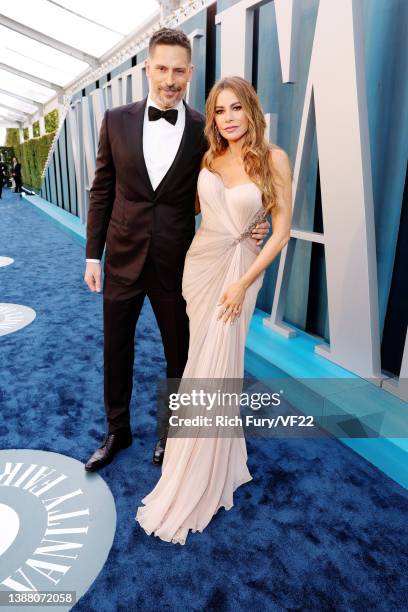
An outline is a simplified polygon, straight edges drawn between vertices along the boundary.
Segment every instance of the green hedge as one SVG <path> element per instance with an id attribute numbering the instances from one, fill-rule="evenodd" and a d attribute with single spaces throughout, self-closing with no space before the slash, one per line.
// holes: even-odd
<path id="1" fill-rule="evenodd" d="M 56 131 L 58 127 L 58 109 L 54 109 L 54 110 L 50 112 L 44 117 L 45 123 L 45 129 L 46 133 L 50 133 Z"/>
<path id="2" fill-rule="evenodd" d="M 14 146 L 19 144 L 19 129 L 17 128 L 8 128 L 6 131 L 6 137 L 5 146 L 8 147 L 14 147 Z"/>
<path id="3" fill-rule="evenodd" d="M 5 147 L 0 147 L 0 158 L 4 163 L 6 167 L 6 181 L 8 182 L 10 178 L 10 170 L 12 163 L 12 159 L 15 154 L 14 151 L 14 147 L 12 146 L 3 146 Z"/>
<path id="4" fill-rule="evenodd" d="M 42 179 L 41 176 L 47 160 L 49 150 L 51 146 L 54 137 L 54 133 L 46 134 L 41 137 L 32 139 L 16 146 L 15 147 L 16 154 L 22 165 L 22 177 L 24 185 L 32 188 L 38 192 L 41 188 Z"/>
<path id="5" fill-rule="evenodd" d="M 6 141 L 6 145 L 14 148 L 14 154 L 18 159 L 22 165 L 22 175 L 23 185 L 38 191 L 40 190 L 42 181 L 41 177 L 55 133 L 46 134 L 41 137 L 32 139 L 20 144 L 18 142 L 18 129 L 11 128 L 7 130 Z"/>
<path id="6" fill-rule="evenodd" d="M 56 130 L 58 126 L 58 109 L 45 115 L 46 130 L 54 127 L 53 131 L 42 136 L 27 140 L 24 133 L 24 143 L 19 144 L 19 132 L 18 128 L 8 128 L 6 134 L 6 146 L 14 149 L 14 154 L 18 159 L 22 166 L 22 177 L 23 185 L 38 191 L 41 189 L 42 180 L 41 177 Z M 38 133 L 40 127 L 35 122 L 33 125 L 34 134 Z M 28 128 L 23 128 L 26 133 L 28 138 Z"/>

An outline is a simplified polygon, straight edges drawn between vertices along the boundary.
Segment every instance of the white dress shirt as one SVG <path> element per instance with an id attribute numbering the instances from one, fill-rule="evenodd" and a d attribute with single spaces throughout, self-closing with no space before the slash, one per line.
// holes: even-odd
<path id="1" fill-rule="evenodd" d="M 155 121 L 149 121 L 148 114 L 148 107 L 152 106 L 159 108 L 149 94 L 145 110 L 143 132 L 143 153 L 150 181 L 154 190 L 157 188 L 172 164 L 179 148 L 183 134 L 185 125 L 185 107 L 182 100 L 173 108 L 178 110 L 177 122 L 174 126 L 165 119 L 161 118 Z"/>
<path id="2" fill-rule="evenodd" d="M 143 134 L 143 153 L 149 178 L 154 191 L 157 188 L 171 166 L 179 148 L 182 138 L 185 126 L 185 107 L 182 99 L 174 108 L 178 110 L 177 123 L 173 125 L 163 118 L 153 121 L 149 121 L 148 114 L 148 107 L 153 106 L 159 108 L 149 94 L 147 100 L 144 117 Z M 91 262 L 100 263 L 99 259 L 86 259 L 87 262 Z"/>

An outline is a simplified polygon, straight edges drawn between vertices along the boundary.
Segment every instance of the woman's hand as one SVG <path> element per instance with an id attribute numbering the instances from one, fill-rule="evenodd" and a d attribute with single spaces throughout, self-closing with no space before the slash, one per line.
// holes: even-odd
<path id="1" fill-rule="evenodd" d="M 231 324 L 239 317 L 241 313 L 246 291 L 246 289 L 242 282 L 238 281 L 229 286 L 225 292 L 221 296 L 217 306 L 221 306 L 220 312 L 216 320 L 222 319 L 225 324 L 229 319 Z"/>

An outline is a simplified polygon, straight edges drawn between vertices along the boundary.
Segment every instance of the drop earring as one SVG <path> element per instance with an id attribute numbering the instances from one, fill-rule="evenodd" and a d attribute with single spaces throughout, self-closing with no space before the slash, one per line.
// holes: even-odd
<path id="1" fill-rule="evenodd" d="M 216 142 L 219 148 L 220 146 L 221 148 L 222 141 L 220 133 L 216 125 L 214 123 L 214 131 Z"/>

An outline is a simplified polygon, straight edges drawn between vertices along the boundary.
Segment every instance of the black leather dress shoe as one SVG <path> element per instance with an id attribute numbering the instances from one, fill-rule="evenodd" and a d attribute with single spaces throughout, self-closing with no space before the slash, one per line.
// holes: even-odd
<path id="1" fill-rule="evenodd" d="M 164 455 L 167 438 L 165 437 L 161 437 L 157 442 L 154 450 L 153 457 L 153 463 L 157 465 L 161 465 L 163 462 Z"/>
<path id="2" fill-rule="evenodd" d="M 127 431 L 125 432 L 107 434 L 102 444 L 93 454 L 85 465 L 85 471 L 95 471 L 111 463 L 116 453 L 120 450 L 129 447 L 132 443 L 132 433 Z"/>

